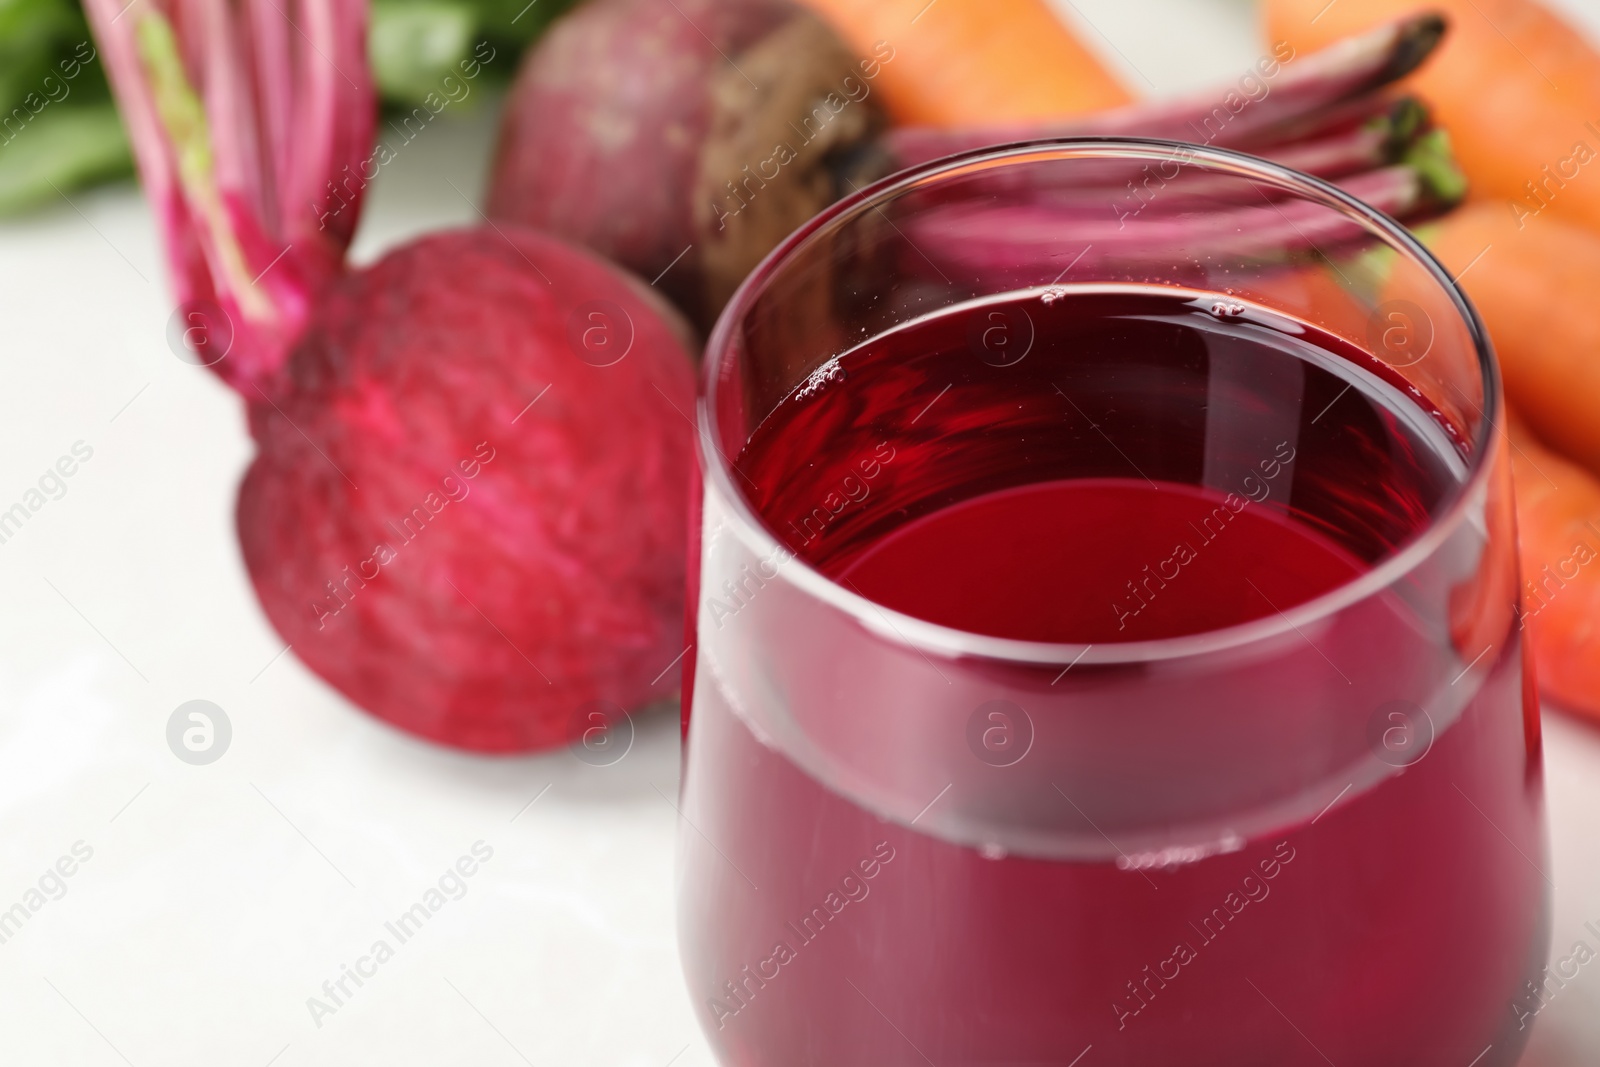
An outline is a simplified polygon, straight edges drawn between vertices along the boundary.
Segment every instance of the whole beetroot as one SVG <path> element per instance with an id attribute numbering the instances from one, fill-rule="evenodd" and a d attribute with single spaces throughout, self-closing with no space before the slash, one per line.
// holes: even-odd
<path id="1" fill-rule="evenodd" d="M 679 656 L 693 388 L 686 327 L 642 284 L 593 254 L 512 224 L 427 236 L 356 272 L 343 262 L 365 185 L 387 159 L 372 143 L 374 104 L 365 56 L 365 8 L 360 0 L 305 0 L 307 37 L 278 32 L 281 20 L 242 17 L 229 0 L 147 0 L 123 18 L 121 0 L 91 0 L 90 10 L 137 153 L 146 191 L 165 229 L 181 332 L 245 399 L 258 453 L 240 488 L 237 517 L 245 562 L 267 616 L 306 664 L 378 718 L 436 741 L 492 752 L 566 744 L 614 704 L 628 710 L 673 690 L 669 665 Z"/>
<path id="2" fill-rule="evenodd" d="M 816 17 L 786 0 L 589 0 L 558 22 L 525 57 L 502 120 L 488 203 L 489 214 L 567 237 L 653 280 L 703 328 L 708 327 L 735 288 L 777 242 L 840 196 L 886 171 L 874 138 L 886 123 L 871 84 L 893 48 L 860 60 Z"/>
<path id="3" fill-rule="evenodd" d="M 423 238 L 342 279 L 324 300 L 288 363 L 280 397 L 250 408 L 259 451 L 240 489 L 237 524 L 246 562 L 266 614 L 304 662 L 366 708 L 417 734 L 479 750 L 517 750 L 565 742 L 589 700 L 638 708 L 680 649 L 690 428 L 669 404 L 691 410 L 690 362 L 663 314 L 606 264 L 534 232 L 511 227 L 502 236 L 482 228 Z M 587 362 L 569 348 L 568 324 L 613 332 Z M 590 326 L 584 307 L 601 295 L 625 314 Z M 607 344 L 631 349 L 617 364 L 604 366 Z"/>

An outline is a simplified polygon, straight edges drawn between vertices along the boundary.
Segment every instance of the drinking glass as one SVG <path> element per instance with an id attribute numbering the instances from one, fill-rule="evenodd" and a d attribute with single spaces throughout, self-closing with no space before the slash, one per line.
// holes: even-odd
<path id="1" fill-rule="evenodd" d="M 1080 1064 L 1084 1067 L 1506 1067 L 1520 1056 L 1549 933 L 1539 720 L 1515 607 L 1519 585 L 1499 378 L 1483 327 L 1453 281 L 1398 222 L 1328 184 L 1238 153 L 1154 141 L 1079 139 L 991 148 L 900 173 L 839 203 L 795 233 L 743 284 L 710 339 L 698 412 L 703 493 L 681 803 L 679 929 L 687 991 L 719 1061 L 725 1065 Z"/>

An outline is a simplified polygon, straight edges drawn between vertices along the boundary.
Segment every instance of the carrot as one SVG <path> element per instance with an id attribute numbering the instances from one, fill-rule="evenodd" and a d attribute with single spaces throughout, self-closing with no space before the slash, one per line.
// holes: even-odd
<path id="1" fill-rule="evenodd" d="M 1523 580 L 1520 622 L 1531 636 L 1539 686 L 1545 696 L 1564 708 L 1600 719 L 1600 479 L 1544 447 L 1513 419 L 1510 426 L 1512 467 L 1519 532 L 1519 554 Z"/>
<path id="2" fill-rule="evenodd" d="M 861 56 L 873 56 L 882 63 L 877 86 L 896 122 L 943 126 L 1056 118 L 1126 104 L 1134 97 L 1076 36 L 1045 0 L 838 0 L 802 0 L 828 21 Z"/>
<path id="3" fill-rule="evenodd" d="M 1265 23 L 1270 41 L 1286 40 L 1297 49 L 1311 49 L 1410 11 L 1436 9 L 1450 16 L 1450 32 L 1436 54 L 1407 84 L 1429 102 L 1442 125 L 1451 132 L 1460 162 L 1479 193 L 1498 201 L 1506 215 L 1523 223 L 1548 212 L 1600 230 L 1600 54 L 1575 27 L 1535 0 L 1302 0 L 1264 0 Z"/>
<path id="4" fill-rule="evenodd" d="M 1600 278 L 1600 236 L 1555 218 L 1542 218 L 1522 228 L 1499 204 L 1469 204 L 1449 216 L 1419 228 L 1419 236 L 1453 273 L 1481 314 L 1500 359 L 1507 395 L 1543 440 L 1595 472 L 1600 472 L 1600 304 L 1595 301 L 1595 279 Z"/>

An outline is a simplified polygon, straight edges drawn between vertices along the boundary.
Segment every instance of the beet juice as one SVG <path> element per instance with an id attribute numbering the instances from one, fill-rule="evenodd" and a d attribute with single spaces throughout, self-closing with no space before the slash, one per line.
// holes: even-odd
<path id="1" fill-rule="evenodd" d="M 688 991 L 725 1065 L 1080 1064 L 1084 1067 L 1505 1067 L 1517 1060 L 1528 1019 L 1519 1006 L 1543 959 L 1545 880 L 1537 722 L 1511 614 L 1515 575 L 1485 575 L 1486 538 L 1434 547 L 1426 539 L 1469 481 L 1469 444 L 1444 411 L 1388 365 L 1343 338 L 1226 294 L 1150 286 L 1053 286 L 974 300 L 912 319 L 824 363 L 763 419 L 733 462 L 735 484 L 772 544 L 739 541 L 733 507 L 709 486 L 699 648 L 685 776 L 681 928 Z M 871 602 L 849 634 L 810 605 L 824 579 Z M 1062 647 L 1031 665 L 996 651 L 1021 641 Z M 951 651 L 949 631 L 1000 641 Z M 1409 552 L 1419 565 L 1378 573 Z"/>

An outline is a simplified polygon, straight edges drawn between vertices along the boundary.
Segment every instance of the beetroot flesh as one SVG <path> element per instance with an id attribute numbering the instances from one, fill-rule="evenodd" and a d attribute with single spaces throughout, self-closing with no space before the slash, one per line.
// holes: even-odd
<path id="1" fill-rule="evenodd" d="M 659 310 L 610 267 L 536 233 L 502 226 L 429 236 L 343 278 L 324 300 L 287 366 L 279 395 L 250 409 L 260 450 L 239 491 L 238 530 L 249 570 L 268 617 L 303 661 L 369 711 L 421 736 L 477 750 L 512 751 L 570 742 L 580 707 L 595 699 L 634 709 L 673 690 L 664 672 L 680 651 L 692 393 L 691 361 Z M 568 325 L 593 300 L 624 308 L 635 332 L 628 354 L 613 366 L 592 366 L 568 347 Z"/>

